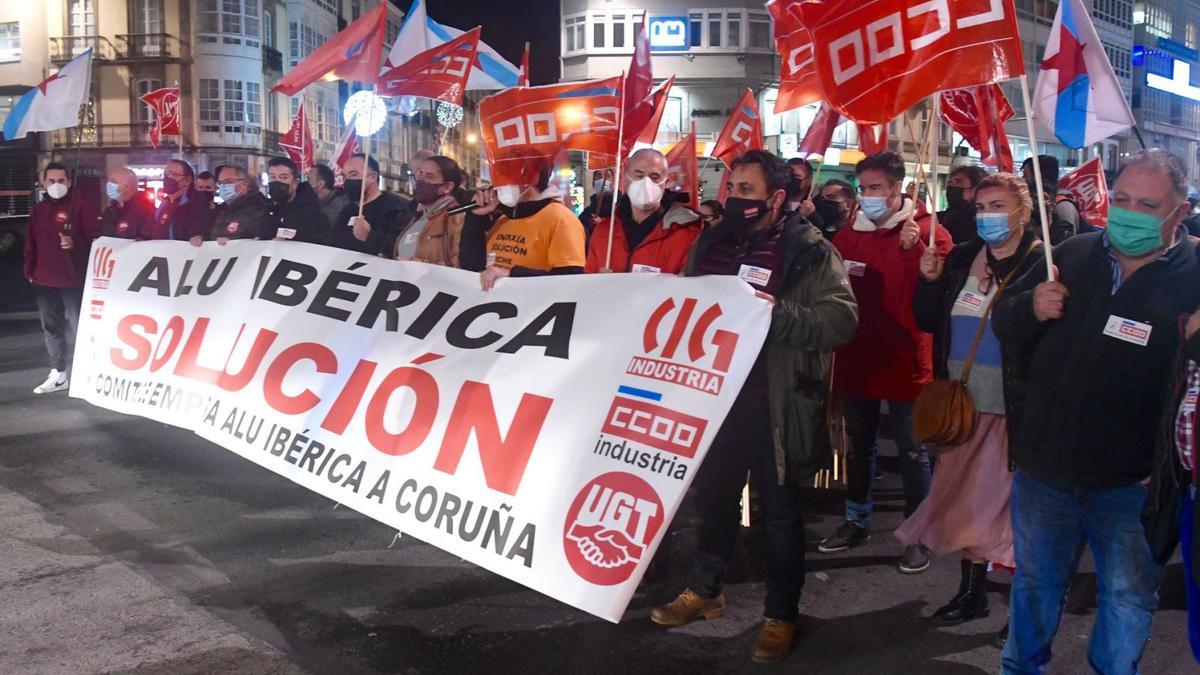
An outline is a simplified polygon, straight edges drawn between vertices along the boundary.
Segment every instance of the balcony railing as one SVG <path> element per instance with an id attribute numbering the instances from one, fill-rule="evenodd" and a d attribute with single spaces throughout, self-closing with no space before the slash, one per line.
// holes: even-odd
<path id="1" fill-rule="evenodd" d="M 113 60 L 118 53 L 111 42 L 105 37 L 97 35 L 77 35 L 77 36 L 50 37 L 50 55 L 53 62 L 62 63 L 70 60 L 81 54 L 89 48 L 94 48 L 93 56 L 94 60 Z"/>
<path id="2" fill-rule="evenodd" d="M 263 70 L 267 72 L 278 72 L 282 73 L 283 69 L 283 61 L 281 52 L 279 50 L 264 46 L 262 49 L 262 56 Z"/>
<path id="3" fill-rule="evenodd" d="M 150 147 L 149 132 L 152 123 L 133 123 L 131 124 L 106 124 L 85 128 L 81 140 L 78 128 L 59 129 L 54 131 L 51 140 L 53 147 L 57 148 L 81 146 L 86 147 Z M 170 145 L 174 138 L 163 139 L 160 144 Z"/>
<path id="4" fill-rule="evenodd" d="M 191 57 L 188 43 L 175 36 L 164 33 L 141 33 L 139 34 L 120 34 L 115 37 L 123 45 L 117 58 L 130 60 L 179 59 L 187 60 Z"/>

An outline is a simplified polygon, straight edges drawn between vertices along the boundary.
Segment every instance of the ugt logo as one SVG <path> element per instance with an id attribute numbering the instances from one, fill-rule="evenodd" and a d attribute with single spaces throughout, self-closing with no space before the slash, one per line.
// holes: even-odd
<path id="1" fill-rule="evenodd" d="M 106 246 L 101 246 L 96 251 L 93 260 L 93 274 L 92 287 L 98 289 L 106 289 L 109 285 L 115 265 L 115 260 L 113 257 L 113 250 Z"/>
<path id="2" fill-rule="evenodd" d="M 721 329 L 715 330 L 711 337 L 706 337 L 712 325 L 723 313 L 718 302 L 701 311 L 693 324 L 697 308 L 697 298 L 686 298 L 678 307 L 674 298 L 668 298 L 652 312 L 643 333 L 643 348 L 647 357 L 633 357 L 627 369 L 627 374 L 680 385 L 713 395 L 719 394 L 736 348 L 738 337 L 736 333 Z M 675 356 L 686 338 L 686 365 Z M 715 347 L 710 365 L 706 369 L 695 364 L 707 362 L 710 346 Z M 673 313 L 674 318 L 664 336 L 663 325 Z"/>
<path id="3" fill-rule="evenodd" d="M 610 472 L 596 477 L 583 487 L 571 504 L 564 526 L 564 552 L 570 567 L 584 580 L 597 585 L 615 585 L 628 580 L 664 523 L 664 507 L 656 492 L 646 481 L 632 474 L 621 472 Z"/>

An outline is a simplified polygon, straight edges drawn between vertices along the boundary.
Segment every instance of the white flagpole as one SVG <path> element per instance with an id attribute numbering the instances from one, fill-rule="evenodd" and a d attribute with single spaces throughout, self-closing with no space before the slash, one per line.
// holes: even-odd
<path id="1" fill-rule="evenodd" d="M 931 106 L 930 134 L 931 138 L 929 149 L 931 161 L 931 168 L 932 180 L 927 179 L 927 183 L 930 194 L 931 202 L 930 213 L 931 217 L 929 246 L 932 248 L 936 246 L 936 233 L 938 226 L 937 208 L 939 204 L 939 168 L 940 146 L 940 92 L 935 92 Z"/>
<path id="2" fill-rule="evenodd" d="M 178 146 L 180 158 L 184 159 L 183 146 L 183 131 L 184 127 L 182 117 L 182 101 L 181 90 L 179 95 L 178 93 L 176 113 L 179 125 Z M 174 85 L 177 90 L 179 90 L 179 81 L 175 79 Z"/>
<path id="3" fill-rule="evenodd" d="M 625 82 L 625 72 L 622 72 L 618 108 L 620 116 L 618 124 L 618 142 L 616 152 L 616 165 L 614 171 L 613 200 L 609 216 L 609 228 L 604 269 L 611 271 L 611 259 L 613 243 L 614 230 L 618 225 L 616 217 L 620 186 L 620 173 L 621 169 L 624 114 Z"/>
<path id="4" fill-rule="evenodd" d="M 362 179 L 359 203 L 358 204 L 358 217 L 362 219 L 364 207 L 366 187 L 367 183 L 366 176 L 369 171 L 370 145 L 371 135 L 367 135 L 363 141 L 363 145 L 364 159 L 361 173 Z M 373 119 L 375 115 L 375 106 L 371 104 L 368 119 L 368 125 L 373 127 Z M 371 91 L 374 95 L 376 85 L 372 84 Z"/>
<path id="5" fill-rule="evenodd" d="M 1048 216 L 1044 197 L 1043 178 L 1041 174 L 1037 143 L 1033 118 L 1033 110 L 1026 74 L 1021 74 L 1020 79 L 1028 135 L 1032 154 L 1031 163 L 1034 173 L 1037 194 L 1033 196 L 1033 200 L 1037 206 L 1041 221 L 1041 231 L 1044 246 L 1048 280 L 1054 280 L 1053 261 Z"/>

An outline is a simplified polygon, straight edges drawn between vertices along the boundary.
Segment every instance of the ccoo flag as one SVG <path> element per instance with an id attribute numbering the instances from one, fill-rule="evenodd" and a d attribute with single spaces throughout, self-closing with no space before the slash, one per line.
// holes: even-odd
<path id="1" fill-rule="evenodd" d="M 759 150 L 763 148 L 763 130 L 761 118 L 753 91 L 747 88 L 720 133 L 710 156 L 728 166 L 739 156 L 751 150 Z"/>
<path id="2" fill-rule="evenodd" d="M 79 124 L 79 107 L 89 98 L 91 79 L 91 67 L 93 51 L 89 48 L 74 58 L 56 73 L 51 75 L 25 94 L 16 102 L 3 124 L 4 140 L 13 140 L 24 137 L 30 132 L 45 131 L 73 127 Z"/>
<path id="3" fill-rule="evenodd" d="M 1134 118 L 1087 11 L 1081 0 L 1063 0 L 1059 5 L 1049 37 L 1033 97 L 1034 116 L 1043 131 L 1053 134 L 1067 147 L 1081 148 L 1126 130 L 1135 124 Z"/>

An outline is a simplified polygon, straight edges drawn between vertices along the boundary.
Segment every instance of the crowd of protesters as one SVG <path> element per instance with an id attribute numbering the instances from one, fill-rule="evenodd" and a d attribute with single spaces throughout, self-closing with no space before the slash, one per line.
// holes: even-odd
<path id="1" fill-rule="evenodd" d="M 484 292 L 507 278 L 605 272 L 740 276 L 773 305 L 771 332 L 692 486 L 701 528 L 682 593 L 650 614 L 655 623 L 671 626 L 724 615 L 723 572 L 737 542 L 742 488 L 750 478 L 767 558 L 764 623 L 751 658 L 760 662 L 782 661 L 793 648 L 806 568 L 801 488 L 832 461 L 829 413 L 840 410 L 849 440 L 843 521 L 815 549 L 832 555 L 870 540 L 878 448 L 884 424 L 899 453 L 905 520 L 894 534 L 903 545 L 895 565 L 900 573 L 921 574 L 936 554 L 962 557 L 958 591 L 931 618 L 946 625 L 988 616 L 987 575 L 995 567 L 1013 576 L 1008 624 L 1001 636 L 1003 673 L 1039 673 L 1048 665 L 1065 595 L 1084 548 L 1091 549 L 1098 576 L 1098 610 L 1088 650 L 1089 667 L 1104 674 L 1134 673 L 1147 640 L 1164 567 L 1182 540 L 1193 650 L 1200 658 L 1200 579 L 1195 490 L 1200 481 L 1196 411 L 1200 379 L 1200 259 L 1185 221 L 1191 211 L 1183 160 L 1161 149 L 1134 153 L 1113 181 L 1107 228 L 1093 227 L 1056 185 L 1058 162 L 1040 156 L 1043 190 L 1037 190 L 1029 161 L 1020 176 L 961 165 L 948 173 L 945 210 L 934 213 L 905 192 L 905 163 L 897 153 L 881 152 L 858 162 L 854 184 L 837 178 L 819 184 L 810 163 L 753 150 L 731 163 L 726 200 L 691 203 L 689 195 L 668 189 L 667 160 L 659 151 L 642 148 L 627 158 L 617 186 L 610 171 L 592 175 L 592 199 L 577 217 L 544 167 L 529 183 L 467 191 L 466 174 L 453 159 L 427 152 L 414 156 L 411 200 L 381 189 L 379 165 L 359 154 L 345 163 L 342 187 L 329 167 L 317 165 L 305 174 L 287 157 L 268 160 L 265 187 L 243 166 L 227 164 L 199 173 L 183 159 L 166 162 L 159 199 L 140 191 L 136 174 L 124 167 L 108 176 L 105 206 L 77 196 L 65 165 L 49 163 L 40 174 L 46 197 L 31 210 L 24 273 L 35 289 L 51 370 L 35 394 L 66 389 L 90 243 L 98 236 L 225 245 L 236 239 L 289 240 L 477 272 Z M 924 443 L 914 431 L 914 402 L 934 380 L 958 380 L 969 394 L 976 414 L 970 434 L 956 443 Z M 1053 273 L 1043 262 L 1053 246 Z"/>

